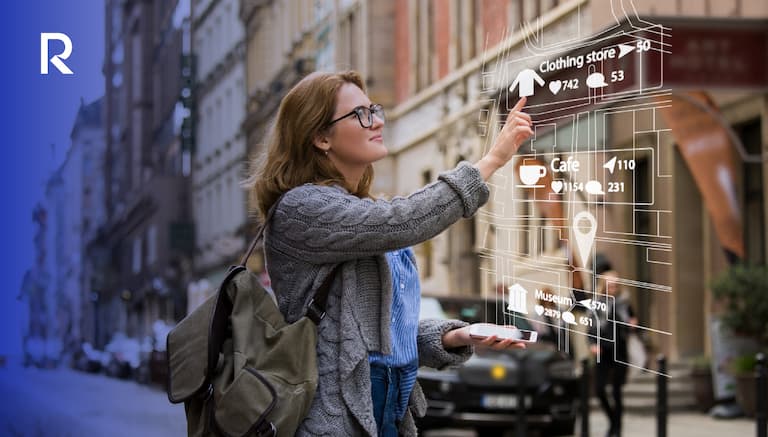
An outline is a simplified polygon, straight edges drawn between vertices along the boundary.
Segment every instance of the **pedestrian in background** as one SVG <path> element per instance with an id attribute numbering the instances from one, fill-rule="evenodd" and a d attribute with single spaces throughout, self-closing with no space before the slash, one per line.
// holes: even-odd
<path id="1" fill-rule="evenodd" d="M 607 437 L 621 437 L 623 409 L 623 386 L 626 382 L 628 369 L 626 364 L 629 360 L 627 342 L 630 332 L 630 325 L 637 325 L 637 320 L 630 304 L 628 295 L 624 293 L 619 293 L 618 274 L 613 270 L 608 270 L 602 273 L 598 281 L 596 301 L 606 304 L 604 313 L 598 310 L 594 311 L 593 323 L 589 333 L 590 350 L 597 358 L 594 381 L 596 394 L 600 402 L 601 407 L 608 418 L 610 424 Z M 611 385 L 612 400 L 607 397 L 607 384 Z M 609 300 L 608 295 L 615 298 Z M 610 265 L 604 267 L 610 269 Z"/>
<path id="2" fill-rule="evenodd" d="M 384 109 L 368 99 L 362 78 L 356 72 L 314 73 L 301 80 L 283 99 L 266 146 L 266 155 L 249 179 L 262 218 L 276 208 L 265 234 L 266 264 L 281 312 L 290 324 L 305 314 L 310 298 L 336 265 L 342 264 L 331 286 L 325 317 L 319 325 L 317 347 L 319 382 L 310 411 L 296 435 L 417 435 L 412 413 L 422 416 L 427 405 L 415 378 L 419 365 L 439 368 L 463 362 L 471 355 L 473 346 L 488 347 L 499 350 L 524 346 L 509 340 L 497 342 L 493 336 L 482 341 L 470 338 L 468 324 L 455 320 L 418 320 L 420 289 L 414 254 L 409 247 L 432 238 L 463 217 L 471 217 L 490 195 L 486 180 L 513 157 L 520 145 L 532 135 L 532 119 L 521 110 L 525 103 L 523 98 L 511 111 L 491 150 L 475 164 L 464 162 L 439 176 L 438 180 L 409 195 L 388 200 L 372 199 L 369 192 L 373 177 L 372 164 L 388 155 L 383 136 Z"/>

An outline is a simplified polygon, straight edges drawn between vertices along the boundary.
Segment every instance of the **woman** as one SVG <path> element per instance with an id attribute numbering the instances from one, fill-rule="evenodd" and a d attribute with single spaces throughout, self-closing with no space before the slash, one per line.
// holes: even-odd
<path id="1" fill-rule="evenodd" d="M 312 295 L 335 266 L 341 264 L 328 297 L 326 315 L 318 327 L 318 388 L 307 418 L 302 423 L 296 435 L 416 435 L 412 412 L 423 416 L 426 401 L 415 380 L 417 366 L 443 367 L 465 361 L 476 346 L 504 349 L 523 346 L 518 343 L 488 338 L 481 342 L 470 338 L 467 324 L 459 321 L 418 320 L 420 290 L 414 256 L 409 246 L 428 240 L 462 217 L 470 217 L 489 197 L 485 181 L 514 155 L 520 144 L 532 135 L 530 116 L 519 111 L 526 102 L 522 99 L 512 110 L 491 151 L 474 165 L 463 163 L 431 184 L 405 198 L 388 201 L 370 199 L 369 190 L 373 176 L 372 163 L 387 155 L 383 137 L 384 113 L 381 106 L 373 104 L 365 93 L 362 78 L 355 72 L 310 74 L 287 93 L 280 105 L 264 161 L 250 178 L 262 217 L 274 206 L 275 212 L 265 231 L 265 260 L 280 309 L 290 324 L 305 313 Z"/>
<path id="2" fill-rule="evenodd" d="M 608 437 L 620 437 L 621 433 L 623 412 L 622 389 L 626 382 L 628 357 L 627 340 L 629 333 L 628 325 L 636 325 L 637 321 L 627 295 L 619 295 L 618 274 L 613 269 L 603 272 L 597 287 L 599 301 L 606 303 L 606 314 L 600 317 L 590 330 L 589 342 L 591 352 L 598 357 L 595 372 L 595 389 L 602 408 L 609 420 Z M 613 405 L 609 401 L 606 388 L 609 382 L 612 387 Z M 598 333 L 601 340 L 597 341 Z M 612 295 L 613 300 L 607 298 Z"/>

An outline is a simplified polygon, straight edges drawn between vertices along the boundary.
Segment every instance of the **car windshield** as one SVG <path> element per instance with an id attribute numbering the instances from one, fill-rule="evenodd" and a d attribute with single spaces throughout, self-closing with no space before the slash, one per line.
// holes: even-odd
<path id="1" fill-rule="evenodd" d="M 419 319 L 447 319 L 446 315 L 440 303 L 436 298 L 430 297 L 425 297 L 421 299 L 420 308 L 420 312 Z"/>

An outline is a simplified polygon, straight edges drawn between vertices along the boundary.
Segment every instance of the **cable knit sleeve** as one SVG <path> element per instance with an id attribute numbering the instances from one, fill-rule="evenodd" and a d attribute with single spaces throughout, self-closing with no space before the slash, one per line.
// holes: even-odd
<path id="1" fill-rule="evenodd" d="M 489 194 L 488 188 L 476 167 L 463 161 L 453 170 L 442 173 L 437 181 L 405 197 L 397 197 L 389 201 L 358 198 L 337 187 L 330 187 L 309 184 L 295 188 L 284 195 L 275 212 L 272 222 L 271 243 L 275 249 L 314 264 L 336 263 L 377 254 L 417 244 L 432 238 L 462 217 L 470 217 L 487 201 Z"/>
<path id="2" fill-rule="evenodd" d="M 419 358 L 419 365 L 440 369 L 449 366 L 462 364 L 473 354 L 473 348 L 469 346 L 447 350 L 443 347 L 442 338 L 445 333 L 451 330 L 463 327 L 468 325 L 468 323 L 458 320 L 424 319 L 419 321 L 419 330 L 417 338 L 417 343 Z"/>

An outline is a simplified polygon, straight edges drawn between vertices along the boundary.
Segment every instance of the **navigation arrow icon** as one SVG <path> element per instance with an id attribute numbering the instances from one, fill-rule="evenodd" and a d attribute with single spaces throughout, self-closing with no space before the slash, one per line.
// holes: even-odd
<path id="1" fill-rule="evenodd" d="M 585 307 L 590 308 L 592 300 L 593 299 L 587 299 L 579 301 L 580 304 Z"/>
<path id="2" fill-rule="evenodd" d="M 621 58 L 635 50 L 635 46 L 624 44 L 619 44 L 618 46 L 620 51 L 619 53 L 619 57 L 617 58 L 621 59 Z"/>

